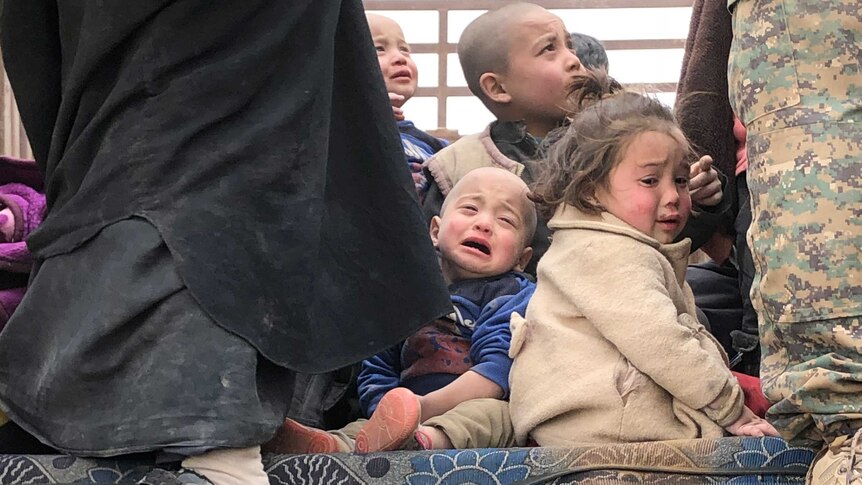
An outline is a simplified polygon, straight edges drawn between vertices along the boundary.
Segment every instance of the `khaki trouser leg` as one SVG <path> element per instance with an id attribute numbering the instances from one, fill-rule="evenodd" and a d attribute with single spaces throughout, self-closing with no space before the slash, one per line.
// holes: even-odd
<path id="1" fill-rule="evenodd" d="M 426 420 L 423 425 L 437 428 L 447 435 L 454 448 L 458 449 L 477 448 L 502 448 L 515 446 L 514 432 L 509 411 L 508 401 L 493 399 L 476 399 L 464 402 L 442 415 Z"/>
<path id="2" fill-rule="evenodd" d="M 331 430 L 327 432 L 337 439 L 340 451 L 345 452 L 351 452 L 355 450 L 355 439 L 358 433 L 367 422 L 367 419 L 359 419 L 337 430 Z"/>

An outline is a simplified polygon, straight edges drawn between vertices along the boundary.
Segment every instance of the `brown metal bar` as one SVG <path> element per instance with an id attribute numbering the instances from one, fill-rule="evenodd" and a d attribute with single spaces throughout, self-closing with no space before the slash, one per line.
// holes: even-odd
<path id="1" fill-rule="evenodd" d="M 652 49 L 673 49 L 685 47 L 685 39 L 645 39 L 643 40 L 614 40 L 602 41 L 602 43 L 607 50 Z M 413 43 L 410 50 L 414 53 L 425 53 L 444 54 L 455 53 L 457 49 L 457 44 L 445 43 L 434 44 L 428 43 Z"/>
<path id="2" fill-rule="evenodd" d="M 439 87 L 425 87 L 417 88 L 415 96 L 420 97 L 435 97 L 442 96 L 447 97 L 472 96 L 472 94 L 467 86 L 441 86 Z M 624 88 L 637 92 L 643 91 L 650 92 L 675 92 L 677 88 L 677 83 L 625 83 Z"/>
<path id="3" fill-rule="evenodd" d="M 676 92 L 678 84 L 676 83 L 623 83 L 625 89 L 638 92 L 669 93 Z"/>
<path id="4" fill-rule="evenodd" d="M 448 59 L 447 55 L 450 51 L 447 49 L 452 45 L 445 42 L 448 37 L 448 10 L 441 8 L 438 12 L 439 17 L 438 26 L 438 43 L 437 47 L 438 61 L 437 106 L 437 127 L 447 127 L 447 98 L 444 89 L 447 85 Z"/>
<path id="5" fill-rule="evenodd" d="M 634 49 L 638 50 L 653 49 L 685 49 L 686 39 L 649 39 L 647 40 L 613 40 L 601 41 L 606 50 L 630 50 Z"/>
<path id="6" fill-rule="evenodd" d="M 435 54 L 440 53 L 444 54 L 456 52 L 456 44 L 440 43 L 436 44 L 428 43 L 410 43 L 410 51 L 415 54 L 419 53 L 426 54 Z"/>

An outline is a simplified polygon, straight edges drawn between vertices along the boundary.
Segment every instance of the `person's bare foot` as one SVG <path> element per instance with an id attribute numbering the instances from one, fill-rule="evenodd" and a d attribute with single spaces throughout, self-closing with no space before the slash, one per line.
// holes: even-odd
<path id="1" fill-rule="evenodd" d="M 417 442 L 421 445 L 423 449 L 452 449 L 453 446 L 447 435 L 442 430 L 429 426 L 419 426 L 414 436 Z"/>

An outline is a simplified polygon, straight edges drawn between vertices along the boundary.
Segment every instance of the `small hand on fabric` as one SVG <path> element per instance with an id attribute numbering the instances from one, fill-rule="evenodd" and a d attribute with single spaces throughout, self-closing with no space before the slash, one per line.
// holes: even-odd
<path id="1" fill-rule="evenodd" d="M 713 206 L 718 204 L 722 198 L 722 192 L 721 183 L 716 170 L 712 167 L 713 159 L 708 155 L 702 157 L 690 167 L 690 176 L 689 189 L 692 203 L 703 206 Z"/>
<path id="2" fill-rule="evenodd" d="M 754 437 L 773 436 L 777 437 L 780 436 L 776 429 L 766 420 L 757 416 L 746 405 L 741 415 L 736 421 L 725 428 L 730 434 L 737 436 L 749 436 Z"/>

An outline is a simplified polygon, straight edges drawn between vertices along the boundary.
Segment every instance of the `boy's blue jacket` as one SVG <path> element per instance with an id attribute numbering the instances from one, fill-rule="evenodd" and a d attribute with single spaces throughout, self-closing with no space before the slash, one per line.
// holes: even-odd
<path id="1" fill-rule="evenodd" d="M 411 121 L 405 120 L 397 122 L 406 158 L 408 163 L 417 163 L 421 164 L 443 148 L 448 145 L 448 141 L 437 138 L 418 128 Z"/>
<path id="2" fill-rule="evenodd" d="M 358 388 L 361 407 L 366 416 L 370 416 L 385 393 L 396 387 L 406 387 L 420 396 L 446 386 L 469 369 L 498 384 L 503 390 L 503 399 L 508 398 L 509 390 L 508 376 L 512 362 L 508 355 L 511 337 L 510 316 L 514 312 L 524 315 L 528 303 L 535 289 L 535 284 L 522 273 L 512 271 L 494 277 L 460 281 L 449 286 L 450 295 L 454 310 L 451 316 L 439 319 L 425 326 L 403 343 L 364 361 L 358 379 Z"/>

